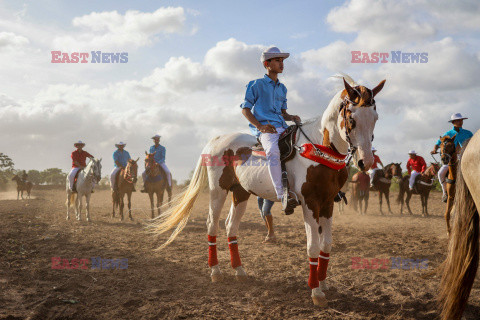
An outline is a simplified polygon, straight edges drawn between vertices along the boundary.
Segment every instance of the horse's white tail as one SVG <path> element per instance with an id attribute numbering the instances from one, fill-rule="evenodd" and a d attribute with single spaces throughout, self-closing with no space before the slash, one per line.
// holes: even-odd
<path id="1" fill-rule="evenodd" d="M 173 241 L 176 237 L 183 229 L 187 223 L 194 204 L 200 192 L 208 181 L 207 170 L 206 166 L 202 165 L 202 158 L 200 157 L 189 185 L 183 192 L 176 196 L 171 203 L 174 205 L 158 217 L 148 226 L 154 234 L 159 235 L 175 227 L 175 229 L 167 241 L 156 250 L 161 250 Z"/>
<path id="2" fill-rule="evenodd" d="M 72 192 L 69 197 L 70 197 L 70 204 L 69 208 L 70 207 L 74 206 L 75 203 L 76 193 L 74 193 Z M 66 205 L 68 205 L 68 199 L 65 204 Z"/>

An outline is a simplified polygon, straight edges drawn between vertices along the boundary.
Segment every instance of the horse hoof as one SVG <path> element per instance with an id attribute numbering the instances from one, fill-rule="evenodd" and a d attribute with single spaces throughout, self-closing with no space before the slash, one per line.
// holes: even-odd
<path id="1" fill-rule="evenodd" d="M 323 308 L 327 306 L 328 302 L 325 296 L 312 296 L 313 304 L 316 306 L 322 307 Z"/>
<path id="2" fill-rule="evenodd" d="M 216 275 L 211 275 L 211 277 L 212 283 L 219 282 L 223 281 L 222 280 L 222 275 L 220 274 L 214 274 Z"/>

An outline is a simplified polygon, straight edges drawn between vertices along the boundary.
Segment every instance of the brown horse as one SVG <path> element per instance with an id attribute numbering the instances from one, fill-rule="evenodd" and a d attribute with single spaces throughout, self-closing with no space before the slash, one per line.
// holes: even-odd
<path id="1" fill-rule="evenodd" d="M 154 153 L 150 154 L 145 152 L 146 156 L 145 161 L 145 168 L 147 179 L 144 183 L 145 185 L 145 189 L 148 194 L 150 199 L 151 209 L 151 219 L 155 218 L 154 211 L 155 211 L 154 202 L 154 194 L 156 194 L 157 201 L 158 217 L 161 213 L 161 208 L 163 201 L 164 191 L 167 190 L 168 196 L 168 202 L 172 201 L 171 200 L 172 191 L 168 183 L 167 177 L 165 172 L 155 161 L 154 157 Z"/>
<path id="2" fill-rule="evenodd" d="M 455 202 L 455 212 L 453 219 L 452 231 L 448 247 L 447 257 L 443 266 L 443 272 L 440 287 L 439 298 L 442 320 L 461 319 L 469 297 L 476 275 L 479 263 L 479 219 L 478 208 L 480 208 L 480 168 L 478 164 L 480 160 L 480 131 L 477 132 L 464 148 L 463 153 L 457 167 Z"/>
<path id="3" fill-rule="evenodd" d="M 455 191 L 455 178 L 457 174 L 457 164 L 458 160 L 457 153 L 457 149 L 454 142 L 456 135 L 451 138 L 447 136 L 441 137 L 440 138 L 441 143 L 440 147 L 441 159 L 443 164 L 448 166 L 448 174 L 446 180 L 446 184 L 447 204 L 445 214 L 445 218 L 447 226 L 447 232 L 449 236 L 451 231 L 450 224 L 450 214 L 453 206 Z"/>
<path id="4" fill-rule="evenodd" d="M 124 206 L 124 198 L 125 194 L 127 195 L 128 205 L 128 212 L 130 220 L 134 220 L 131 214 L 131 197 L 137 178 L 138 165 L 137 164 L 138 159 L 136 160 L 129 159 L 126 168 L 120 170 L 117 176 L 116 189 L 112 191 L 112 217 L 115 217 L 115 208 L 119 208 L 120 215 L 122 221 L 124 218 L 123 212 Z"/>
<path id="5" fill-rule="evenodd" d="M 360 171 L 354 174 L 350 183 L 352 183 L 352 189 L 350 202 L 353 204 L 353 208 L 357 213 L 359 208 L 361 214 L 365 214 L 367 210 L 368 206 L 369 192 L 369 187 L 370 179 L 367 173 Z M 362 209 L 362 200 L 363 202 L 363 212 Z"/>
<path id="6" fill-rule="evenodd" d="M 409 203 L 411 198 L 414 193 L 420 195 L 422 207 L 422 216 L 428 216 L 428 197 L 433 185 L 433 181 L 439 169 L 439 165 L 435 163 L 431 163 L 431 165 L 427 168 L 423 174 L 419 175 L 415 183 L 415 187 L 412 192 L 409 188 L 409 175 L 403 177 L 399 184 L 400 189 L 397 200 L 401 205 L 400 214 L 403 214 L 404 196 L 406 192 L 406 198 L 405 200 L 407 208 L 410 214 L 413 214 L 410 208 Z"/>
<path id="7" fill-rule="evenodd" d="M 32 188 L 33 184 L 31 182 L 27 181 L 24 182 L 18 175 L 14 175 L 14 177 L 10 180 L 15 181 L 16 181 L 17 187 L 17 199 L 18 201 L 21 193 L 21 198 L 24 199 L 23 194 L 24 191 L 28 192 L 27 193 L 27 198 L 31 199 L 30 198 L 30 192 Z"/>
<path id="8" fill-rule="evenodd" d="M 402 180 L 402 174 L 401 163 L 392 163 L 385 166 L 384 170 L 378 170 L 373 180 L 373 188 L 371 188 L 371 191 L 378 191 L 379 199 L 379 206 L 381 214 L 383 215 L 382 206 L 382 195 L 384 195 L 387 203 L 389 212 L 393 214 L 391 210 L 389 199 L 389 195 L 392 177 L 396 177 Z"/>

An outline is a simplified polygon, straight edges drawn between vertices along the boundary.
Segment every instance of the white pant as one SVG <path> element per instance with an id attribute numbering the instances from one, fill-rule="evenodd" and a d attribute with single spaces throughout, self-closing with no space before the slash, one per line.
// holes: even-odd
<path id="1" fill-rule="evenodd" d="M 114 189 L 115 185 L 115 177 L 118 171 L 122 170 L 121 169 L 120 167 L 114 167 L 114 169 L 112 171 L 110 176 L 111 188 Z"/>
<path id="2" fill-rule="evenodd" d="M 411 189 L 413 188 L 416 177 L 421 174 L 421 173 L 414 170 L 411 173 L 409 183 L 410 190 Z"/>
<path id="3" fill-rule="evenodd" d="M 71 191 L 73 188 L 75 176 L 78 171 L 82 169 L 80 168 L 72 168 L 69 174 L 68 173 L 68 177 L 70 188 Z"/>
<path id="4" fill-rule="evenodd" d="M 370 176 L 370 182 L 371 186 L 373 182 L 373 178 L 375 175 L 376 171 L 380 170 L 382 169 L 376 168 L 372 169 L 371 169 L 368 171 Z"/>
<path id="5" fill-rule="evenodd" d="M 269 171 L 278 199 L 281 199 L 283 194 L 282 175 L 280 159 L 280 151 L 278 145 L 278 141 L 280 136 L 285 130 L 284 128 L 280 127 L 276 129 L 278 133 L 262 133 L 260 136 L 260 141 L 266 153 L 267 160 L 269 164 Z"/>
<path id="6" fill-rule="evenodd" d="M 169 169 L 168 168 L 165 163 L 160 163 L 162 164 L 159 164 L 163 169 L 165 172 L 167 176 L 168 185 L 171 186 L 172 181 L 171 180 L 171 173 Z M 144 182 L 145 184 L 146 177 L 146 173 L 147 172 L 143 171 L 142 176 Z"/>
<path id="7" fill-rule="evenodd" d="M 442 188 L 442 189 L 444 196 L 446 192 L 445 187 L 445 183 L 446 185 L 445 179 L 447 175 L 449 170 L 448 169 L 448 165 L 443 165 L 438 172 L 438 178 Z"/>

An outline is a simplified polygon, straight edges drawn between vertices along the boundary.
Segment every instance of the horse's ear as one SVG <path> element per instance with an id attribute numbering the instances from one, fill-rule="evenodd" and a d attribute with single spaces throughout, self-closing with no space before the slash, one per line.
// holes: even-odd
<path id="1" fill-rule="evenodd" d="M 148 155 L 147 151 L 145 151 L 145 155 Z"/>
<path id="2" fill-rule="evenodd" d="M 454 140 L 457 134 L 456 134 L 450 138 L 450 140 Z"/>
<path id="3" fill-rule="evenodd" d="M 136 161 L 135 159 L 135 162 L 138 162 L 139 160 L 139 156 Z"/>
<path id="4" fill-rule="evenodd" d="M 102 158 L 100 158 L 99 161 L 100 163 L 102 160 Z"/>
<path id="5" fill-rule="evenodd" d="M 399 166 L 403 163 L 401 162 L 397 164 L 399 165 Z"/>
<path id="6" fill-rule="evenodd" d="M 386 81 L 386 79 L 383 80 L 372 90 L 374 98 L 381 90 L 382 90 Z"/>
<path id="7" fill-rule="evenodd" d="M 354 89 L 346 82 L 345 78 L 343 78 L 344 86 L 347 92 L 347 94 L 350 100 L 354 100 L 355 94 L 356 94 Z"/>

